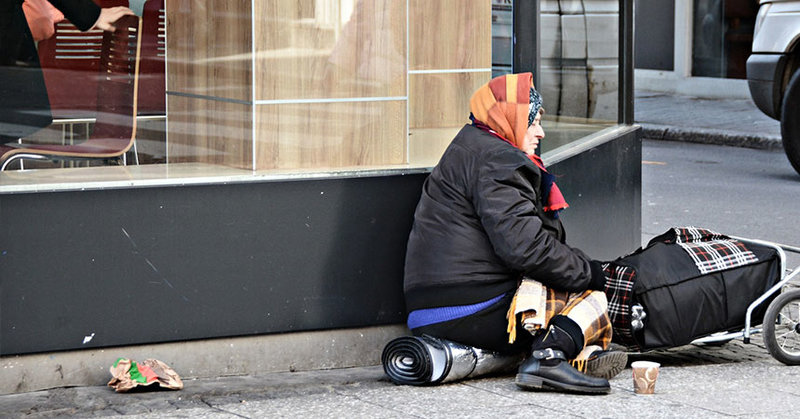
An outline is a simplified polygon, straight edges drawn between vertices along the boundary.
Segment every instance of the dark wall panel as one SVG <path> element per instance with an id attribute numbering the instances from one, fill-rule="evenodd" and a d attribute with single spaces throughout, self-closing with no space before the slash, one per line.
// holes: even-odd
<path id="1" fill-rule="evenodd" d="M 403 176 L 143 189 L 4 195 L 0 207 L 0 322 L 0 354 L 7 354 L 327 328 L 399 323 L 405 321 L 401 285 L 406 241 L 425 174 Z"/>
<path id="2" fill-rule="evenodd" d="M 635 0 L 634 35 L 634 67 L 638 69 L 647 69 L 669 71 L 674 71 L 675 32 L 674 28 L 675 16 L 675 0 Z"/>
<path id="3" fill-rule="evenodd" d="M 403 323 L 406 315 L 401 290 L 405 247 L 425 173 L 395 176 L 73 192 L 0 195 L 0 351 L 2 355 L 246 335 Z M 569 243 L 597 258 L 610 258 L 632 250 L 640 241 L 641 149 L 635 132 L 551 166 L 571 206 L 564 214 Z"/>
<path id="4" fill-rule="evenodd" d="M 640 130 L 635 130 L 624 136 L 566 160 L 549 168 L 557 177 L 557 182 L 570 207 L 561 213 L 567 234 L 567 243 L 583 250 L 592 257 L 601 260 L 611 260 L 635 250 L 641 245 L 641 149 Z"/>

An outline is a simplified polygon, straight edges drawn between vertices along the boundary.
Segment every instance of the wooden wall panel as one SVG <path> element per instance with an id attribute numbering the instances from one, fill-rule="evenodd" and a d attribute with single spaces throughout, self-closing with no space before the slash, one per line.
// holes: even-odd
<path id="1" fill-rule="evenodd" d="M 252 76 L 251 1 L 216 0 L 167 0 L 167 46 L 168 50 L 167 87 L 169 92 L 178 92 L 249 101 L 252 95 Z"/>
<path id="2" fill-rule="evenodd" d="M 288 0 L 262 0 L 256 2 L 255 11 L 256 87 L 256 100 L 361 97 L 384 97 L 405 96 L 406 50 L 406 0 L 371 0 L 355 2 L 349 18 L 339 16 L 349 10 L 337 0 L 323 2 Z"/>
<path id="3" fill-rule="evenodd" d="M 256 120 L 256 136 L 257 170 L 308 168 L 339 168 L 359 166 L 394 165 L 406 163 L 406 101 L 394 101 L 346 102 L 303 104 L 257 105 Z"/>
<path id="4" fill-rule="evenodd" d="M 409 0 L 409 68 L 413 70 L 440 69 L 491 68 L 491 2 L 486 0 Z"/>
<path id="5" fill-rule="evenodd" d="M 458 127 L 436 128 L 418 128 L 409 130 L 409 164 L 414 167 L 433 167 L 439 160 L 447 147 L 462 127 Z"/>
<path id="6" fill-rule="evenodd" d="M 409 123 L 410 128 L 437 128 L 459 126 L 468 122 L 469 108 L 469 101 L 473 93 L 481 86 L 489 81 L 491 77 L 491 71 L 483 72 L 448 73 L 414 74 L 409 74 L 409 110 L 410 114 Z"/>
<path id="7" fill-rule="evenodd" d="M 434 166 L 454 136 L 464 124 L 469 123 L 469 100 L 476 89 L 491 79 L 491 2 L 478 0 L 409 0 L 409 97 L 409 164 L 417 166 Z M 486 69 L 486 71 L 458 72 L 465 69 Z"/>
<path id="8" fill-rule="evenodd" d="M 435 165 L 447 146 L 463 125 L 469 123 L 469 101 L 474 91 L 491 79 L 491 71 L 484 72 L 409 74 L 409 163 L 413 165 Z"/>
<path id="9" fill-rule="evenodd" d="M 172 95 L 168 99 L 168 163 L 199 162 L 228 166 L 245 169 L 252 169 L 252 105 L 248 105 L 214 100 L 207 100 Z"/>
<path id="10" fill-rule="evenodd" d="M 415 159 L 436 159 L 457 128 L 467 122 L 469 96 L 491 76 L 488 71 L 458 72 L 465 69 L 489 69 L 491 65 L 491 2 L 483 0 L 369 0 L 357 1 L 277 0 L 234 1 L 169 0 L 168 5 L 169 91 L 238 100 L 253 105 L 192 99 L 174 94 L 169 96 L 170 161 L 200 161 L 250 169 L 255 152 L 256 170 L 354 167 L 405 164 L 408 152 Z M 335 101 L 342 98 L 407 97 L 407 101 Z M 263 103 L 271 100 L 286 101 L 332 99 L 329 103 Z M 254 105 L 257 121 L 249 120 Z M 253 134 L 256 139 L 256 150 L 251 149 Z M 411 146 L 407 132 L 413 136 Z"/>

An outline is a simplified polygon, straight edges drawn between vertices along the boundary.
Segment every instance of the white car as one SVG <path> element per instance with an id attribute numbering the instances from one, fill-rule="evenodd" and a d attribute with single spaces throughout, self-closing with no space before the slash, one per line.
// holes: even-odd
<path id="1" fill-rule="evenodd" d="M 799 0 L 761 0 L 754 30 L 752 54 L 747 61 L 747 78 L 751 95 L 758 108 L 767 115 L 781 121 L 782 142 L 787 156 L 795 170 L 800 174 L 800 70 L 800 4 Z"/>

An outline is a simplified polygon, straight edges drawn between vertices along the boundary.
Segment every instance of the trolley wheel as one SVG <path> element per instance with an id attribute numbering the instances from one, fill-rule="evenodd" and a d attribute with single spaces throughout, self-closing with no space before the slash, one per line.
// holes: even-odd
<path id="1" fill-rule="evenodd" d="M 800 290 L 792 290 L 781 294 L 769 305 L 765 314 L 763 326 L 764 342 L 769 353 L 777 360 L 788 365 L 800 365 Z"/>

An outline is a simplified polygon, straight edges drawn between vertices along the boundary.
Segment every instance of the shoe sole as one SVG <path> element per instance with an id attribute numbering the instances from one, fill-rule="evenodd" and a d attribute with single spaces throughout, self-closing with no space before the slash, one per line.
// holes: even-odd
<path id="1" fill-rule="evenodd" d="M 579 386 L 556 382 L 545 378 L 527 374 L 516 374 L 515 384 L 519 387 L 525 390 L 540 391 L 562 391 L 585 394 L 607 394 L 611 392 L 611 387 L 591 387 Z"/>
<path id="2" fill-rule="evenodd" d="M 598 357 L 597 358 L 588 360 L 586 366 L 586 374 L 594 377 L 598 377 L 607 379 L 611 379 L 624 370 L 627 364 L 627 353 L 615 351 L 613 352 L 609 352 Z"/>

